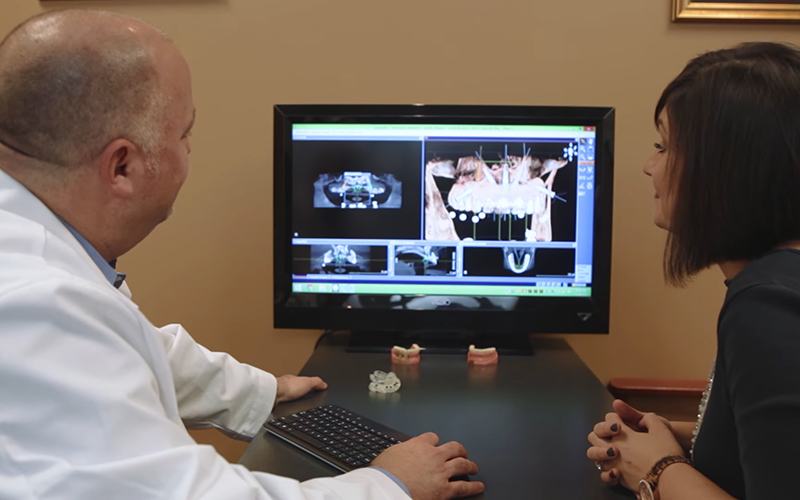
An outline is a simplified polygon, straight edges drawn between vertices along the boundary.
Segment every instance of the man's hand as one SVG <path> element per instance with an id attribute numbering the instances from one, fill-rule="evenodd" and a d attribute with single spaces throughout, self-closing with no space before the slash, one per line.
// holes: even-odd
<path id="1" fill-rule="evenodd" d="M 294 400 L 302 397 L 313 390 L 325 390 L 329 386 L 319 377 L 310 377 L 290 375 L 284 375 L 277 378 L 277 389 L 276 404 Z"/>
<path id="2" fill-rule="evenodd" d="M 409 489 L 414 500 L 430 500 L 455 498 L 475 495 L 484 491 L 485 487 L 483 483 L 478 481 L 449 481 L 453 477 L 478 473 L 478 465 L 467 459 L 466 449 L 459 443 L 452 441 L 436 447 L 439 439 L 435 433 L 425 433 L 389 448 L 375 458 L 371 465 L 385 469 L 400 479 Z"/>

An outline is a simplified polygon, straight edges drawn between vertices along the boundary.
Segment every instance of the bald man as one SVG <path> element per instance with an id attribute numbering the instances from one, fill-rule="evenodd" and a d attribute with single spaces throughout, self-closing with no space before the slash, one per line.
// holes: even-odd
<path id="1" fill-rule="evenodd" d="M 327 387 L 318 377 L 275 376 L 199 346 L 179 324 L 156 329 L 137 308 L 121 274 L 115 270 L 116 259 L 132 248 L 168 217 L 187 174 L 194 114 L 189 68 L 174 45 L 152 27 L 131 18 L 101 12 L 63 11 L 36 16 L 14 29 L 0 46 L 0 346 L 0 498 L 146 499 L 151 498 L 362 499 L 450 498 L 478 493 L 484 488 L 480 482 L 448 481 L 452 477 L 478 471 L 458 442 L 438 446 L 435 434 L 424 434 L 387 450 L 371 466 L 336 477 L 303 482 L 256 472 L 228 463 L 210 447 L 195 444 L 184 425 L 214 426 L 247 438 L 255 435 L 275 404 Z"/>

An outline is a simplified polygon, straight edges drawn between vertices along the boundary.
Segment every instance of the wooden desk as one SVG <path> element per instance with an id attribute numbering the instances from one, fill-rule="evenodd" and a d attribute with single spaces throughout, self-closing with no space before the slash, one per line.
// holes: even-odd
<path id="1" fill-rule="evenodd" d="M 443 441 L 456 440 L 462 442 L 481 469 L 476 478 L 485 482 L 487 491 L 477 498 L 510 500 L 515 499 L 578 500 L 631 498 L 629 494 L 618 488 L 610 489 L 600 483 L 596 469 L 585 457 L 588 433 L 610 408 L 611 395 L 563 340 L 533 339 L 534 356 L 502 356 L 497 367 L 467 367 L 466 356 L 424 354 L 418 367 L 391 366 L 389 354 L 349 353 L 344 352 L 346 335 L 333 335 L 324 339 L 302 370 L 302 375 L 321 375 L 329 384 L 329 390 L 299 401 L 280 405 L 275 412 L 277 416 L 327 403 L 337 404 L 410 435 L 434 430 Z M 262 431 L 250 444 L 240 462 L 250 469 L 269 472 L 304 480 L 315 477 L 336 475 L 336 471 Z M 399 392 L 387 396 L 368 392 L 369 374 L 375 369 L 396 372 L 403 384 Z"/>

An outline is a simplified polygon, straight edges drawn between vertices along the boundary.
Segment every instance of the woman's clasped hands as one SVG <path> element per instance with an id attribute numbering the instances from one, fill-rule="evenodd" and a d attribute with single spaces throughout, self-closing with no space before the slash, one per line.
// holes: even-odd
<path id="1" fill-rule="evenodd" d="M 653 413 L 642 413 L 620 400 L 615 400 L 612 405 L 614 411 L 607 414 L 604 421 L 597 423 L 587 437 L 591 446 L 587 449 L 587 457 L 594 462 L 600 473 L 601 480 L 608 485 L 620 484 L 636 492 L 639 482 L 662 457 L 677 455 L 683 456 L 685 452 L 676 438 L 672 427 L 667 420 Z"/>

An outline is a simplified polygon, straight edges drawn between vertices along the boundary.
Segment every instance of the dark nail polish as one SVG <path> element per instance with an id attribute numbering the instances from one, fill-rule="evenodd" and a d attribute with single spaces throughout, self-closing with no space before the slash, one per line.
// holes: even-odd
<path id="1" fill-rule="evenodd" d="M 611 425 L 611 431 L 617 433 L 619 429 L 619 427 L 617 423 L 615 423 Z"/>
<path id="2" fill-rule="evenodd" d="M 617 479 L 617 475 L 612 469 L 609 473 L 609 475 L 612 480 L 616 480 Z"/>
<path id="3" fill-rule="evenodd" d="M 614 457 L 615 455 L 615 450 L 612 448 L 608 448 L 607 451 L 607 455 L 610 457 Z"/>

